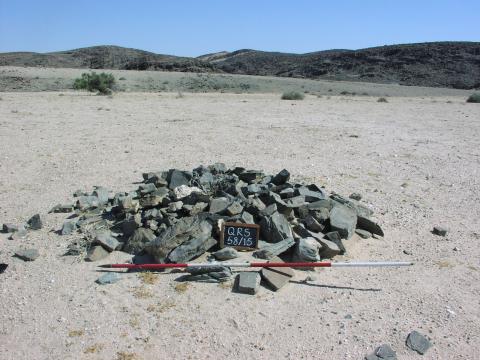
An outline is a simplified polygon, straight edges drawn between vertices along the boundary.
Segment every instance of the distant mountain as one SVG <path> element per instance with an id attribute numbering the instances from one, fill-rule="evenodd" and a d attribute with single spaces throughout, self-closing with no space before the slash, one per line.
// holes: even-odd
<path id="1" fill-rule="evenodd" d="M 0 54 L 0 65 L 58 67 L 102 69 L 151 70 L 199 72 L 219 72 L 223 73 L 257 75 L 372 82 L 437 87 L 446 87 L 464 89 L 480 88 L 480 42 L 437 42 L 386 46 L 355 50 L 338 49 L 301 54 L 294 54 L 275 52 L 268 52 L 246 49 L 230 52 L 223 52 L 208 54 L 193 58 L 162 55 L 144 51 L 113 46 L 99 46 L 45 54 L 21 52 Z"/>

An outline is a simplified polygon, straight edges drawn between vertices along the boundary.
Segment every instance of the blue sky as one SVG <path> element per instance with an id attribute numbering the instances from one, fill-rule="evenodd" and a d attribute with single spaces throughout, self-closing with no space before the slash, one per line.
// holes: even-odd
<path id="1" fill-rule="evenodd" d="M 480 1 L 408 0 L 362 0 L 332 0 L 328 1 L 300 0 L 281 1 L 260 0 L 222 1 L 218 0 L 122 1 L 98 0 L 94 1 L 42 0 L 0 0 L 0 52 L 17 51 L 49 52 L 105 44 L 137 48 L 164 54 L 192 56 L 225 50 L 230 51 L 246 48 L 262 50 L 303 53 L 334 48 L 355 49 L 388 44 L 449 40 L 462 41 L 480 41 Z"/>

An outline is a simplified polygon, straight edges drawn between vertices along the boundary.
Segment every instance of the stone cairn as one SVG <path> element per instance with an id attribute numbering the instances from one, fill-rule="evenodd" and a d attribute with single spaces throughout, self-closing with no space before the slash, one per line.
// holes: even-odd
<path id="1" fill-rule="evenodd" d="M 201 166 L 190 171 L 176 170 L 143 173 L 143 182 L 134 191 L 113 193 L 103 187 L 96 187 L 92 193 L 74 192 L 75 201 L 73 205 L 56 205 L 50 212 L 74 212 L 61 228 L 60 233 L 66 235 L 79 231 L 85 235 L 83 240 L 79 240 L 69 246 L 69 254 L 78 254 L 87 247 L 86 261 L 96 261 L 106 257 L 111 251 L 119 250 L 135 255 L 133 262 L 145 260 L 161 263 L 185 263 L 209 251 L 218 250 L 218 240 L 222 221 L 260 224 L 260 248 L 252 253 L 258 259 L 278 259 L 278 255 L 292 261 L 313 262 L 345 253 L 344 241 L 350 239 L 354 233 L 364 238 L 372 236 L 383 236 L 383 231 L 377 223 L 370 219 L 373 212 L 359 201 L 361 195 L 353 194 L 348 198 L 333 194 L 327 194 L 325 190 L 313 184 L 306 185 L 290 181 L 290 173 L 285 169 L 273 176 L 260 171 L 236 167 L 228 170 L 224 164 L 218 163 L 207 167 Z M 228 260 L 239 256 L 235 249 L 228 248 L 214 252 L 213 256 L 218 260 Z M 222 281 L 223 277 L 208 276 L 198 271 L 192 275 L 205 279 Z"/>

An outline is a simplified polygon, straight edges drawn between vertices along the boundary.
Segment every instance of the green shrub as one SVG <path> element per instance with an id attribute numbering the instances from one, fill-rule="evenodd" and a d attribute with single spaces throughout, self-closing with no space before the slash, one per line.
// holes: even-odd
<path id="1" fill-rule="evenodd" d="M 480 103 L 480 93 L 475 93 L 471 95 L 470 95 L 467 100 L 468 103 Z"/>
<path id="2" fill-rule="evenodd" d="M 101 94 L 108 95 L 113 92 L 111 90 L 115 82 L 115 78 L 112 74 L 102 73 L 98 74 L 93 72 L 89 74 L 84 72 L 80 78 L 75 79 L 73 87 L 78 90 L 83 89 L 93 92 L 93 91 L 97 91 Z"/>
<path id="3" fill-rule="evenodd" d="M 381 97 L 379 98 L 378 98 L 377 102 L 386 103 L 388 102 L 386 98 L 382 97 Z"/>
<path id="4" fill-rule="evenodd" d="M 304 94 L 295 91 L 291 91 L 289 92 L 284 92 L 282 95 L 281 99 L 284 100 L 303 100 L 304 98 Z"/>

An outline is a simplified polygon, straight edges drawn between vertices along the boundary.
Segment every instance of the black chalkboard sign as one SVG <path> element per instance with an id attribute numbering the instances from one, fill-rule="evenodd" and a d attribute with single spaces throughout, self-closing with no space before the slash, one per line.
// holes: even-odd
<path id="1" fill-rule="evenodd" d="M 222 229 L 220 239 L 220 247 L 233 247 L 237 249 L 244 250 L 250 250 L 258 248 L 258 243 L 260 230 L 260 226 L 255 224 L 235 223 L 231 222 L 227 222 L 222 225 Z"/>

